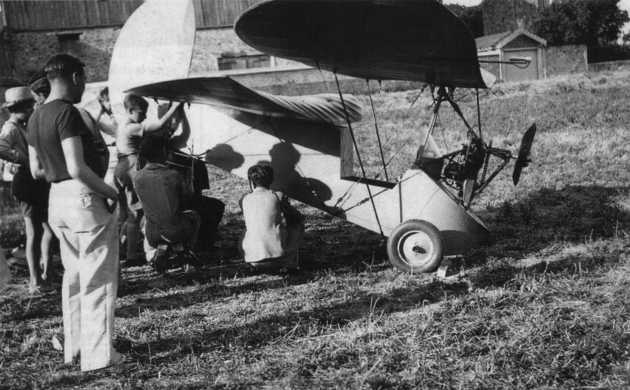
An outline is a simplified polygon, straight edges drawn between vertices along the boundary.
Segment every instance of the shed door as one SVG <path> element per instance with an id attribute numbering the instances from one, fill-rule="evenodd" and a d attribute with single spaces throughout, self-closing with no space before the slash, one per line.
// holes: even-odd
<path id="1" fill-rule="evenodd" d="M 512 58 L 529 58 L 531 61 L 528 66 L 524 68 L 520 65 L 519 66 L 504 64 L 504 81 L 509 82 L 517 81 L 534 80 L 539 78 L 538 71 L 538 62 L 537 49 L 521 49 L 517 50 L 509 50 L 504 51 L 503 58 L 504 61 L 508 61 Z"/>

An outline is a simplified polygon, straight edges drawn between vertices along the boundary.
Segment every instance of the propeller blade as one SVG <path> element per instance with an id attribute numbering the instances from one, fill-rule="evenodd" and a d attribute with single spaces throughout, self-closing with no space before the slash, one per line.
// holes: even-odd
<path id="1" fill-rule="evenodd" d="M 514 185 L 517 185 L 520 179 L 521 175 L 523 169 L 528 166 L 531 161 L 530 156 L 531 149 L 537 129 L 536 124 L 533 124 L 525 133 L 522 139 L 521 144 L 518 155 L 515 165 L 513 173 L 513 181 Z"/>

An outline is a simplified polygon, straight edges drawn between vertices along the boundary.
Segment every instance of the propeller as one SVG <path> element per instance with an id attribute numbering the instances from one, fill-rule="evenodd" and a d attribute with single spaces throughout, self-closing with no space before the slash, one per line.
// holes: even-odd
<path id="1" fill-rule="evenodd" d="M 525 133 L 523 136 L 517 159 L 515 165 L 513 173 L 513 181 L 514 185 L 517 185 L 520 179 L 521 175 L 523 169 L 528 166 L 531 161 L 530 156 L 531 149 L 537 129 L 536 125 L 534 123 Z"/>

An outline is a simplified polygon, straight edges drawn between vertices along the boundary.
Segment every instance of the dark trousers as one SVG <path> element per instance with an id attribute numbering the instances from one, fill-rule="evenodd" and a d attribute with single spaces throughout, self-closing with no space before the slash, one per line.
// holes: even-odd
<path id="1" fill-rule="evenodd" d="M 203 196 L 196 196 L 186 208 L 188 209 L 195 210 L 199 215 L 201 219 L 197 244 L 195 248 L 196 251 L 203 251 L 211 249 L 217 238 L 217 234 L 218 226 L 222 218 L 225 208 L 225 204 L 221 201 L 215 198 Z"/>

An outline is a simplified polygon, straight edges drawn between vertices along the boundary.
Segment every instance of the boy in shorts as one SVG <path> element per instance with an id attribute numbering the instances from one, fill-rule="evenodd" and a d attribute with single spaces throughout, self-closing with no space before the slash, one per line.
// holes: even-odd
<path id="1" fill-rule="evenodd" d="M 118 155 L 118 162 L 114 174 L 116 186 L 121 194 L 120 220 L 121 224 L 121 236 L 125 231 L 126 241 L 126 266 L 141 265 L 146 262 L 141 251 L 141 240 L 140 223 L 143 215 L 142 206 L 134 189 L 133 180 L 140 168 L 138 157 L 141 141 L 145 135 L 163 130 L 166 124 L 177 110 L 181 104 L 173 104 L 169 110 L 158 121 L 146 121 L 148 102 L 140 96 L 132 94 L 127 94 L 123 102 L 127 116 L 127 120 L 119 126 L 116 136 L 116 143 Z"/>
<path id="2" fill-rule="evenodd" d="M 0 158 L 19 165 L 12 182 L 12 194 L 19 202 L 24 219 L 26 238 L 26 248 L 25 252 L 29 269 L 30 278 L 29 283 L 29 292 L 33 294 L 39 291 L 42 280 L 47 279 L 47 273 L 50 256 L 50 247 L 53 234 L 48 224 L 48 204 L 49 184 L 44 180 L 37 180 L 32 178 L 29 166 L 28 146 L 26 136 L 26 125 L 33 111 L 35 101 L 29 87 L 17 87 L 8 89 L 5 93 L 5 102 L 2 106 L 10 113 L 10 117 L 4 124 L 0 133 Z"/>

